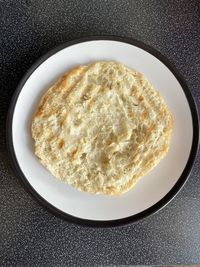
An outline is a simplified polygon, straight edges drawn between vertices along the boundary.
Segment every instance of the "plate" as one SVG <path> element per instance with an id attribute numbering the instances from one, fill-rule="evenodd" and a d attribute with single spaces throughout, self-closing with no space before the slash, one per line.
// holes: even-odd
<path id="1" fill-rule="evenodd" d="M 115 226 L 133 222 L 154 213 L 170 201 L 184 184 L 189 174 L 194 161 L 198 146 L 199 129 L 197 112 L 194 101 L 186 84 L 175 68 L 158 52 L 146 45 L 135 40 L 118 37 L 99 36 L 84 38 L 66 43 L 49 52 L 35 63 L 22 79 L 15 93 L 8 113 L 7 134 L 8 147 L 15 171 L 27 189 L 37 200 L 54 213 L 69 221 L 92 226 Z M 174 121 L 174 128 L 170 148 L 166 157 L 150 172 L 139 180 L 133 189 L 121 196 L 115 197 L 96 195 L 80 192 L 68 185 L 61 182 L 53 177 L 39 162 L 34 154 L 33 142 L 30 129 L 32 118 L 39 100 L 48 87 L 63 73 L 74 66 L 100 60 L 115 60 L 124 64 L 130 68 L 142 72 L 160 93 L 163 97 L 173 115 Z"/>

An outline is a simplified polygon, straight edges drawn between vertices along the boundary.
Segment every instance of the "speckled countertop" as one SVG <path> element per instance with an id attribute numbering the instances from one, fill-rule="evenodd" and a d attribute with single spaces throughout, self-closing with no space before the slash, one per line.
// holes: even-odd
<path id="1" fill-rule="evenodd" d="M 65 0 L 49 1 L 34 0 L 0 1 L 0 129 L 0 266 L 73 266 L 114 265 L 134 265 L 143 264 L 161 265 L 184 264 L 200 264 L 200 156 L 198 155 L 190 177 L 185 186 L 169 205 L 154 215 L 129 226 L 111 229 L 92 229 L 71 224 L 56 217 L 39 205 L 23 188 L 11 170 L 6 150 L 5 139 L 6 132 L 5 123 L 9 103 L 19 81 L 28 68 L 42 55 L 59 44 L 81 36 L 107 34 L 133 37 L 150 45 L 166 56 L 184 76 L 200 110 L 200 2 L 196 0 L 159 0 L 146 0 L 128 1 L 117 0 L 69 1 Z"/>

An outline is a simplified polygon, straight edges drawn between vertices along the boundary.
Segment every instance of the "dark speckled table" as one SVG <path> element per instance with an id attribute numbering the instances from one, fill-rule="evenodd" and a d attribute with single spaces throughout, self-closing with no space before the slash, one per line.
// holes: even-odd
<path id="1" fill-rule="evenodd" d="M 42 55 L 52 48 L 66 41 L 82 36 L 108 34 L 133 37 L 150 45 L 167 57 L 177 68 L 184 77 L 200 110 L 200 2 L 196 0 L 139 0 L 135 1 L 117 0 L 72 1 L 62 0 L 53 1 L 27 0 L 12 1 L 0 0 L 0 127 L 0 266 L 59 266 L 126 265 L 150 264 L 154 265 L 195 264 L 200 263 L 200 156 L 198 155 L 190 177 L 185 186 L 170 204 L 154 215 L 131 225 L 120 228 L 110 229 L 92 229 L 71 224 L 56 217 L 39 205 L 23 188 L 11 170 L 5 144 L 5 125 L 6 115 L 11 98 L 19 81 L 28 68 Z"/>

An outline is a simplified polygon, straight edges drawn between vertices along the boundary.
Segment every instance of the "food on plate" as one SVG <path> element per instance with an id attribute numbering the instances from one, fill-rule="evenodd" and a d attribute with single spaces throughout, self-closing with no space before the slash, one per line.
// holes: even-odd
<path id="1" fill-rule="evenodd" d="M 128 68 L 121 63 L 109 61 L 101 61 L 73 68 L 60 77 L 47 91 L 42 98 L 33 119 L 32 126 L 32 135 L 35 142 L 35 153 L 39 160 L 55 177 L 79 190 L 96 194 L 119 195 L 131 189 L 140 177 L 145 175 L 149 171 L 166 155 L 169 147 L 173 123 L 172 116 L 159 92 L 155 90 L 143 74 Z"/>

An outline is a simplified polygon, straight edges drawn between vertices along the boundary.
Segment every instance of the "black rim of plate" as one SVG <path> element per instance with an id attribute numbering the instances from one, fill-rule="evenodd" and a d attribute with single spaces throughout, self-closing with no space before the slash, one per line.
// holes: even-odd
<path id="1" fill-rule="evenodd" d="M 7 119 L 7 145 L 12 164 L 15 172 L 27 191 L 45 207 L 55 215 L 60 217 L 70 222 L 85 226 L 98 227 L 113 227 L 126 225 L 137 221 L 155 213 L 166 205 L 171 200 L 172 200 L 185 183 L 189 175 L 197 153 L 199 138 L 199 130 L 198 115 L 195 103 L 186 83 L 183 78 L 172 64 L 159 52 L 147 45 L 139 41 L 125 37 L 113 36 L 89 36 L 67 42 L 53 49 L 43 56 L 29 69 L 20 82 L 13 96 L 9 109 Z M 91 41 L 96 41 L 98 40 L 106 40 L 127 43 L 140 48 L 150 53 L 162 62 L 174 75 L 180 84 L 185 94 L 191 111 L 193 127 L 193 139 L 190 154 L 186 165 L 179 179 L 169 192 L 159 201 L 149 208 L 137 214 L 120 219 L 104 221 L 100 221 L 84 219 L 79 218 L 66 213 L 58 209 L 48 202 L 40 195 L 36 191 L 27 180 L 20 167 L 14 149 L 12 135 L 12 129 L 13 115 L 18 97 L 25 83 L 32 74 L 43 62 L 54 54 L 67 47 L 80 43 Z"/>

